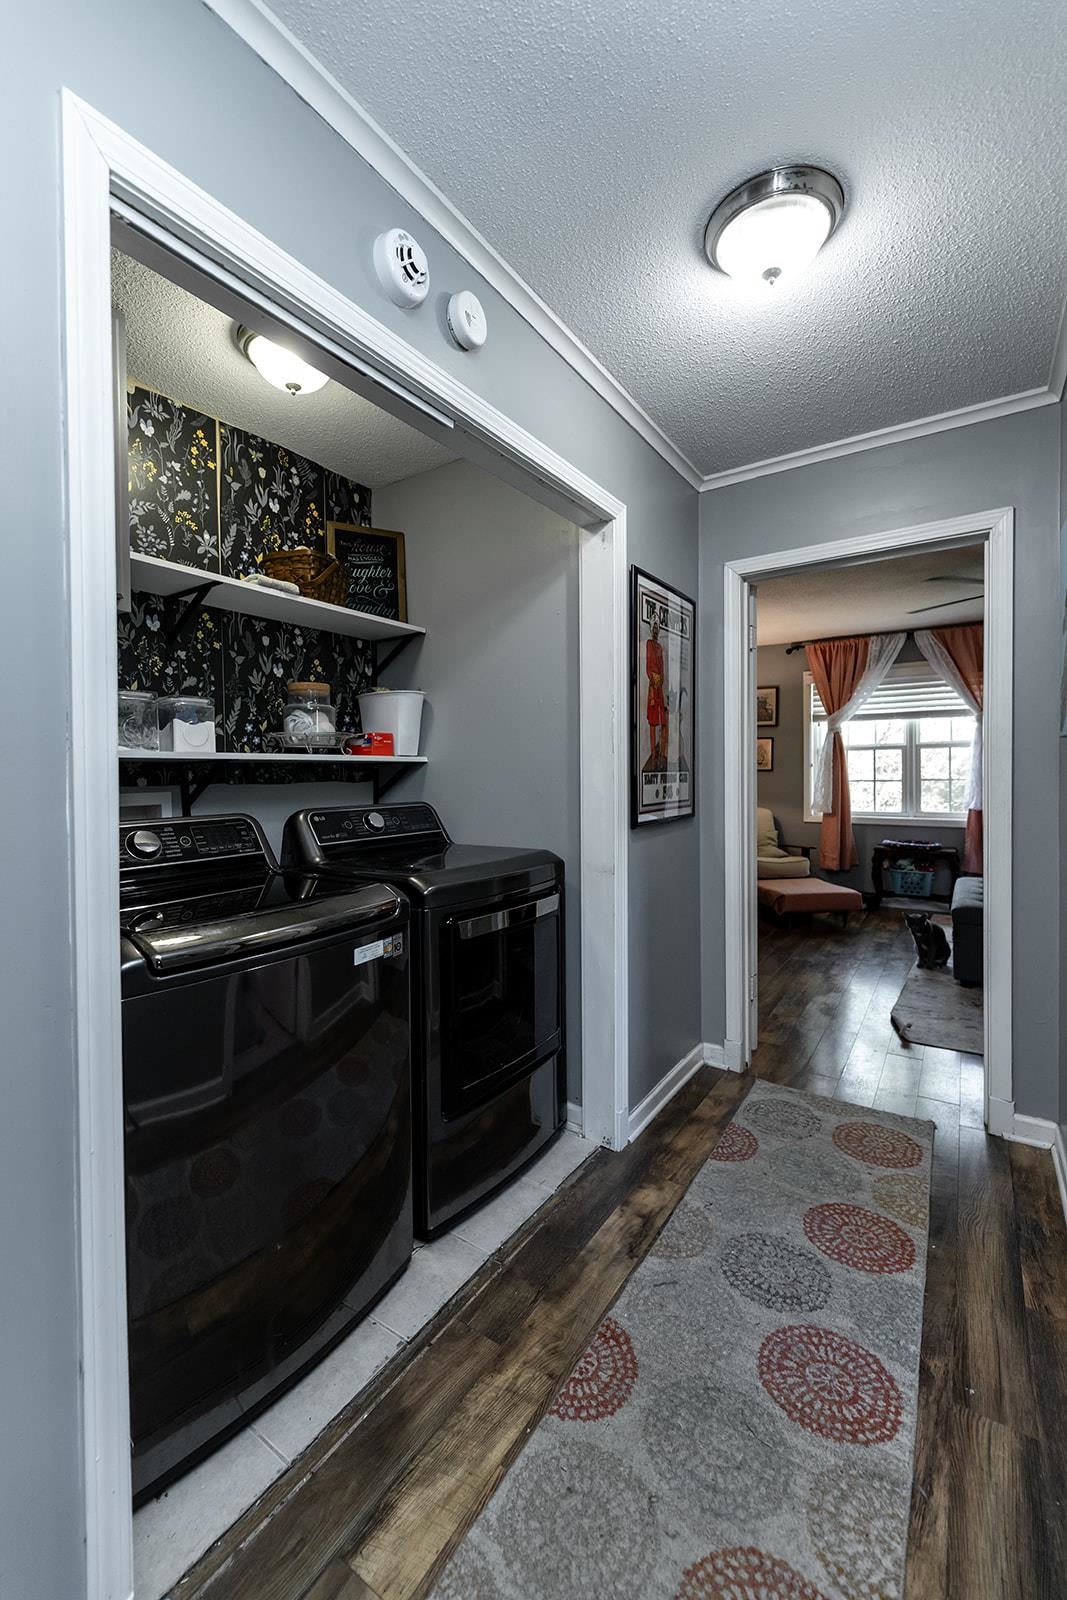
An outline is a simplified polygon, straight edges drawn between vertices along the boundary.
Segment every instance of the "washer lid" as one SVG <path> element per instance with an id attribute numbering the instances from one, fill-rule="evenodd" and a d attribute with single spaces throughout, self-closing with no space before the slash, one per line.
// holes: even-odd
<path id="1" fill-rule="evenodd" d="M 366 925 L 394 919 L 401 922 L 406 908 L 400 894 L 380 882 L 343 892 L 318 880 L 298 879 L 287 874 L 285 881 L 276 878 L 270 890 L 284 889 L 281 895 L 268 891 L 254 910 L 232 911 L 215 898 L 209 915 L 208 906 L 185 901 L 145 908 L 127 919 L 124 934 L 158 976 L 293 946 L 294 955 L 300 946 L 329 934 L 360 936 Z"/>

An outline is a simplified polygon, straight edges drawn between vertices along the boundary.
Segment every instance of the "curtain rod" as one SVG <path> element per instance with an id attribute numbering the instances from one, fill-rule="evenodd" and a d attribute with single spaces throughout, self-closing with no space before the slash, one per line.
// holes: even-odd
<path id="1" fill-rule="evenodd" d="M 876 635 L 871 634 L 865 635 L 830 636 L 825 638 L 808 640 L 795 642 L 786 647 L 787 656 L 811 644 L 833 642 L 841 639 L 860 637 L 870 638 Z M 898 636 L 908 637 L 921 630 L 907 629 L 905 630 L 894 630 L 884 635 L 889 637 Z"/>

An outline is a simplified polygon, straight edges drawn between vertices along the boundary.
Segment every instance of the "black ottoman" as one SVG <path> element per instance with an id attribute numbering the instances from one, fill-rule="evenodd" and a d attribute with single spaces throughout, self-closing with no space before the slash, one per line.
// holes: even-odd
<path id="1" fill-rule="evenodd" d="M 956 881 L 951 906 L 953 930 L 953 970 L 956 980 L 967 986 L 981 986 L 983 981 L 984 915 L 984 879 L 980 877 L 961 877 Z"/>

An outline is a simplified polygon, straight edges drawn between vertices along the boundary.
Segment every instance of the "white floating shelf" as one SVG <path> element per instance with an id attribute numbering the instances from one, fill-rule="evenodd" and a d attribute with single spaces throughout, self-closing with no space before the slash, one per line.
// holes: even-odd
<path id="1" fill-rule="evenodd" d="M 426 629 L 414 625 L 250 584 L 237 579 L 182 565 L 156 557 L 134 553 L 130 556 L 132 588 L 167 597 L 206 583 L 213 585 L 204 602 L 207 607 L 370 641 L 424 636 Z"/>
<path id="2" fill-rule="evenodd" d="M 153 762 L 180 765 L 208 763 L 247 763 L 264 764 L 283 763 L 290 764 L 303 762 L 319 764 L 328 763 L 352 767 L 369 765 L 390 766 L 427 764 L 427 756 L 391 756 L 351 755 L 332 753 L 312 754 L 302 751 L 275 753 L 214 751 L 199 754 L 179 751 L 155 750 L 136 751 L 121 749 L 117 753 L 121 762 Z"/>

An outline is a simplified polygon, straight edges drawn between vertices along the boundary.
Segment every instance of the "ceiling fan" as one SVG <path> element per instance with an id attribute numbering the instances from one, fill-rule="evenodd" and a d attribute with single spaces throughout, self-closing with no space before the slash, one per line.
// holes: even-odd
<path id="1" fill-rule="evenodd" d="M 972 573 L 958 572 L 932 575 L 924 579 L 925 582 L 945 582 L 974 585 L 977 589 L 977 594 L 964 596 L 960 598 L 909 611 L 906 615 L 919 615 L 933 610 L 944 609 L 968 603 L 972 601 L 984 592 L 984 577 Z"/>

